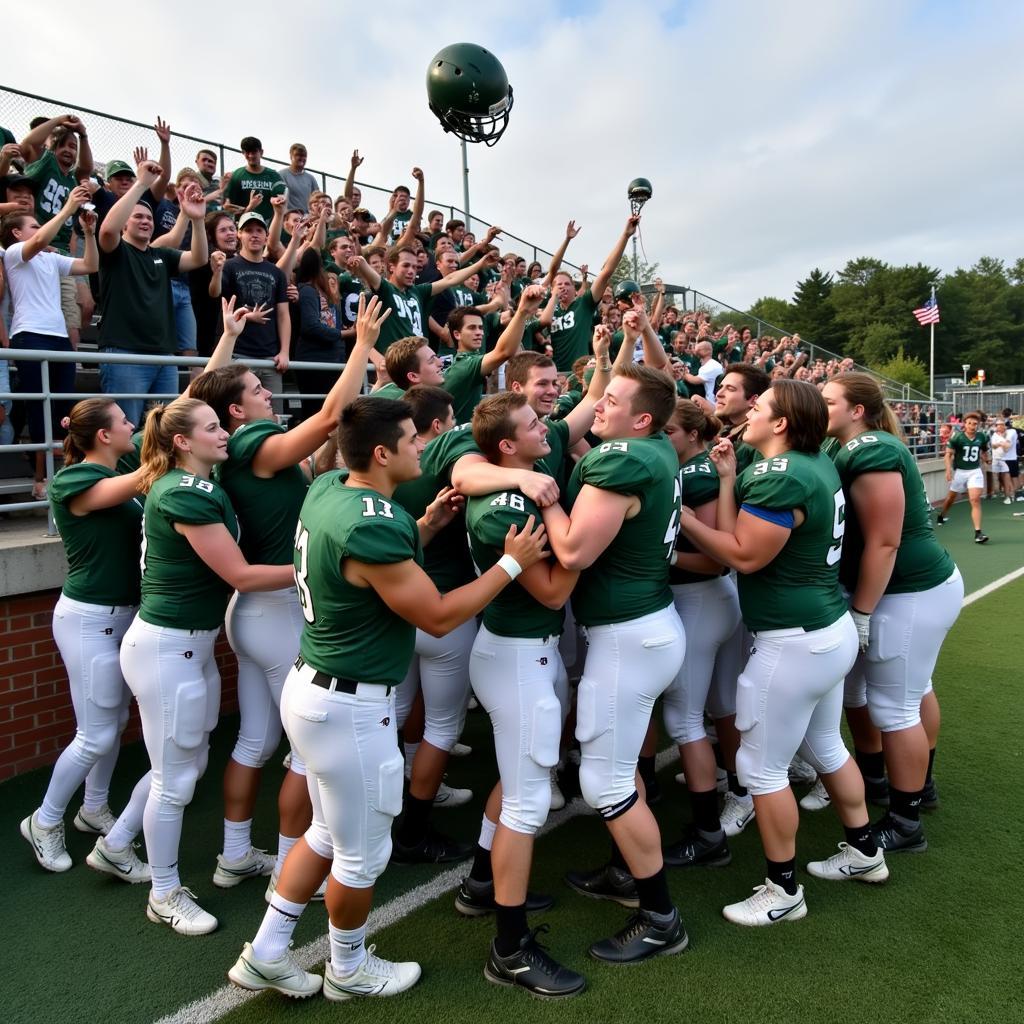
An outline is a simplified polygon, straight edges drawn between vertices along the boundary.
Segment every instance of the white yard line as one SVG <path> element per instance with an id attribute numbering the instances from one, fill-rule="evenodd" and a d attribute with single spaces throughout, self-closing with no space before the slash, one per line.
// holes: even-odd
<path id="1" fill-rule="evenodd" d="M 396 897 L 372 911 L 367 922 L 367 938 L 401 920 L 433 900 L 456 889 L 466 873 L 466 863 L 461 863 L 442 872 L 423 884 Z M 210 1024 L 258 995 L 228 984 L 205 997 L 186 1004 L 171 1014 L 160 1019 L 156 1024 Z M 293 951 L 296 961 L 306 970 L 326 961 L 329 954 L 329 938 L 325 935 Z M 583 801 L 578 797 L 559 811 L 552 813 L 538 835 L 544 835 L 580 815 L 591 813 Z M 659 771 L 679 755 L 675 746 L 658 753 L 656 766 Z M 226 963 L 225 970 L 231 965 Z"/>
<path id="2" fill-rule="evenodd" d="M 1024 576 L 1024 567 L 1020 567 L 965 597 L 963 603 L 963 607 L 966 607 L 978 600 L 989 595 L 1003 586 L 1023 576 Z"/>

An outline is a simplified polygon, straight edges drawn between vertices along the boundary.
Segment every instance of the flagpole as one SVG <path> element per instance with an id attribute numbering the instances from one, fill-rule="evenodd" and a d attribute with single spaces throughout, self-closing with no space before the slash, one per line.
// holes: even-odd
<path id="1" fill-rule="evenodd" d="M 935 400 L 934 387 L 934 359 L 935 351 L 934 346 L 935 330 L 934 320 L 930 325 L 930 382 L 929 395 L 932 402 Z M 931 296 L 932 304 L 935 304 L 935 289 L 933 285 Z"/>

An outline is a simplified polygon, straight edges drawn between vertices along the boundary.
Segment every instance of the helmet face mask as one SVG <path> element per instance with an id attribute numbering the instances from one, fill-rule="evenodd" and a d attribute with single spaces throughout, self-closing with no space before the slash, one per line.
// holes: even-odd
<path id="1" fill-rule="evenodd" d="M 626 279 L 619 282 L 615 287 L 613 293 L 613 298 L 616 303 L 620 302 L 628 306 L 633 306 L 633 294 L 640 294 L 641 290 L 637 283 L 631 280 Z"/>
<path id="2" fill-rule="evenodd" d="M 649 180 L 645 178 L 636 178 L 631 181 L 627 189 L 627 195 L 630 202 L 631 211 L 633 215 L 637 215 L 645 203 L 650 200 L 653 194 L 653 189 Z"/>
<path id="3" fill-rule="evenodd" d="M 513 92 L 502 65 L 488 50 L 474 44 L 462 43 L 445 47 L 432 60 L 427 72 L 427 87 L 429 106 L 445 130 L 468 142 L 482 142 L 489 146 L 494 145 L 506 129 L 513 102 Z"/>

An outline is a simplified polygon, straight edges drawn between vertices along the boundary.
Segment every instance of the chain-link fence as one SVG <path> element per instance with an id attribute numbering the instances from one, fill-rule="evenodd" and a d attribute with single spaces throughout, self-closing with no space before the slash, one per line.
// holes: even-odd
<path id="1" fill-rule="evenodd" d="M 953 411 L 962 416 L 966 411 L 979 410 L 989 414 L 1000 414 L 1005 407 L 1011 409 L 1012 416 L 1016 417 L 1024 415 L 1024 388 L 976 387 L 953 389 Z"/>
<path id="2" fill-rule="evenodd" d="M 80 106 L 0 86 L 0 126 L 8 129 L 19 140 L 28 133 L 30 122 L 39 116 L 47 119 L 63 114 L 73 114 L 81 118 L 86 127 L 97 170 L 100 174 L 111 160 L 124 160 L 133 166 L 132 155 L 135 147 L 146 147 L 151 160 L 159 156 L 161 144 L 152 125 L 93 110 Z M 193 167 L 198 149 L 209 149 L 218 156 L 218 177 L 244 165 L 243 152 L 236 146 L 172 130 L 169 147 L 173 174 L 184 167 Z M 441 210 L 446 220 L 459 219 L 466 221 L 467 229 L 481 237 L 491 225 L 483 218 L 467 216 L 459 206 L 427 197 L 423 216 L 432 209 Z M 523 238 L 503 230 L 502 235 L 503 248 L 529 260 L 547 261 L 553 253 Z M 362 194 L 362 204 L 379 218 L 386 213 L 392 189 L 356 180 Z M 306 166 L 306 170 L 317 178 L 323 191 L 335 199 L 343 194 L 347 173 L 339 174 Z M 288 162 L 264 154 L 263 163 L 277 172 L 288 166 Z M 575 265 L 564 261 L 565 265 L 578 270 Z"/>

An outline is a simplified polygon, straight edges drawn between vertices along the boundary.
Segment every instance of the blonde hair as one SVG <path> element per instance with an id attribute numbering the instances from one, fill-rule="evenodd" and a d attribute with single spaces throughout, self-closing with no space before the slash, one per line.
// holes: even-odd
<path id="1" fill-rule="evenodd" d="M 147 494 L 155 482 L 175 467 L 175 453 L 173 440 L 176 435 L 187 435 L 194 427 L 197 412 L 202 408 L 209 408 L 207 403 L 191 398 L 179 398 L 166 405 L 154 405 L 147 415 L 140 458 L 142 474 L 139 491 Z"/>

